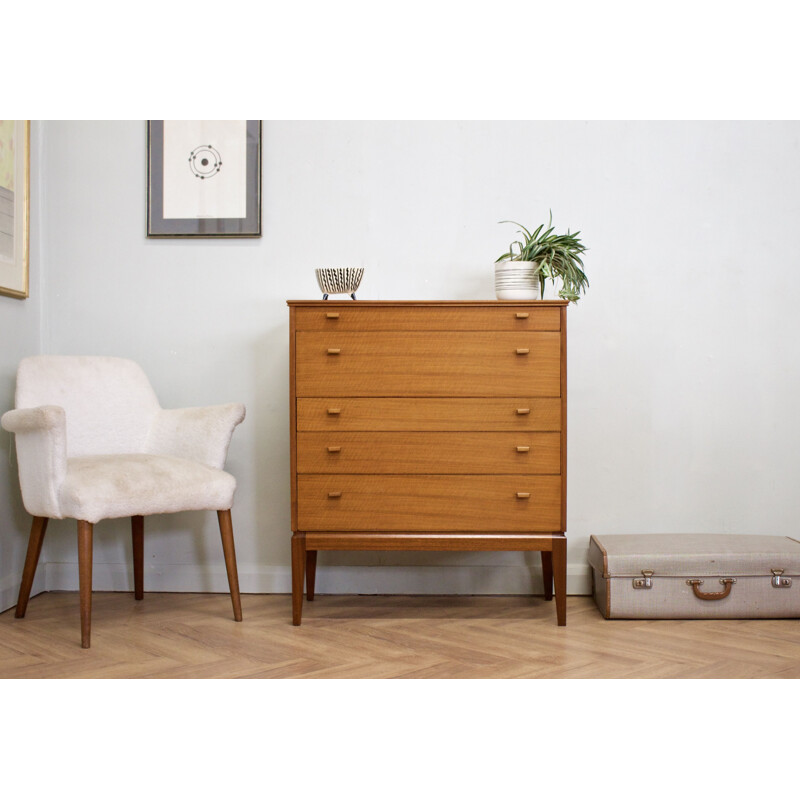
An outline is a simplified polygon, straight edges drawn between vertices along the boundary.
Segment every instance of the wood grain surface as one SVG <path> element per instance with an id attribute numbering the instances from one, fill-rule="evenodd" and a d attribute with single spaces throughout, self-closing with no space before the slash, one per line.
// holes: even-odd
<path id="1" fill-rule="evenodd" d="M 398 475 L 298 475 L 298 530 L 411 531 L 560 531 L 561 515 L 561 476 L 435 475 L 416 476 Z"/>
<path id="2" fill-rule="evenodd" d="M 296 326 L 298 331 L 328 331 L 332 332 L 353 331 L 492 331 L 560 330 L 560 308 L 556 307 L 532 309 L 523 305 L 502 308 L 492 307 L 456 307 L 434 308 L 419 306 L 365 307 L 360 303 L 355 307 L 344 304 L 334 308 L 298 308 Z"/>
<path id="3" fill-rule="evenodd" d="M 297 473 L 415 474 L 560 474 L 560 433 L 407 432 L 349 432 L 329 433 L 299 432 L 297 438 Z"/>
<path id="4" fill-rule="evenodd" d="M 340 397 L 296 398 L 297 431 L 560 431 L 562 415 L 560 398 L 512 397 L 421 398 L 382 398 Z"/>
<path id="5" fill-rule="evenodd" d="M 296 332 L 295 376 L 297 397 L 332 396 L 394 396 L 507 396 L 528 395 L 546 397 L 560 397 L 560 334 L 556 332 L 540 332 L 436 333 L 413 331 L 404 333 L 371 332 L 367 335 L 359 333 Z"/>
<path id="6" fill-rule="evenodd" d="M 144 602 L 135 602 L 132 593 L 94 593 L 92 649 L 82 650 L 74 628 L 79 604 L 77 592 L 51 592 L 32 597 L 25 619 L 15 619 L 13 609 L 0 614 L 0 679 L 119 678 L 366 678 L 723 679 L 800 678 L 800 627 L 796 620 L 604 620 L 589 597 L 568 596 L 569 626 L 553 625 L 553 604 L 538 596 L 357 596 L 319 595 L 307 605 L 302 627 L 290 623 L 291 600 L 287 594 L 243 595 L 244 623 L 232 621 L 228 594 L 145 593 Z"/>

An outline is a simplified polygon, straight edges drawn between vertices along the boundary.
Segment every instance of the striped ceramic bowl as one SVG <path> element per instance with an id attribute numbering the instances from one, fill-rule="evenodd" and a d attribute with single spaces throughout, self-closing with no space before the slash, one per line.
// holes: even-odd
<path id="1" fill-rule="evenodd" d="M 355 293 L 359 286 L 363 276 L 364 268 L 320 268 L 315 270 L 316 279 L 325 299 L 330 294 L 349 294 L 355 299 Z"/>

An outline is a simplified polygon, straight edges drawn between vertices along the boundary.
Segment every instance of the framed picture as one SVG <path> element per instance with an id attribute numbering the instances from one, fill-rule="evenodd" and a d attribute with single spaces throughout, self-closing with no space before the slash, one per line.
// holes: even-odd
<path id="1" fill-rule="evenodd" d="M 261 237 L 261 120 L 206 121 L 179 121 L 149 120 L 147 131 L 147 237 Z"/>
<path id="2" fill-rule="evenodd" d="M 29 200 L 30 178 L 30 121 L 12 120 L 0 120 L 0 294 L 27 299 L 29 291 Z"/>

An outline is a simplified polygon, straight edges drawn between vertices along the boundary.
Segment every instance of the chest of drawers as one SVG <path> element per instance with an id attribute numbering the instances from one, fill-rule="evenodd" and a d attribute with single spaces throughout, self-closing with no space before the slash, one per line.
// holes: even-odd
<path id="1" fill-rule="evenodd" d="M 313 600 L 317 550 L 540 550 L 546 599 L 555 597 L 557 624 L 566 625 L 566 302 L 442 302 L 290 301 L 290 388 L 293 622 L 300 625 L 304 591 Z"/>

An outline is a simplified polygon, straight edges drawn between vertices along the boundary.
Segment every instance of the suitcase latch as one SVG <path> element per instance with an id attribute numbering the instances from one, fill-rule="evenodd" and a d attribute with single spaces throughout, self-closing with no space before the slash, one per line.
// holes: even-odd
<path id="1" fill-rule="evenodd" d="M 651 579 L 654 573 L 654 570 L 641 570 L 643 578 L 633 578 L 633 587 L 636 589 L 652 589 L 652 583 Z"/>
<path id="2" fill-rule="evenodd" d="M 775 588 L 789 588 L 792 584 L 792 579 L 788 577 L 783 577 L 784 569 L 771 569 L 772 575 L 771 585 Z"/>

